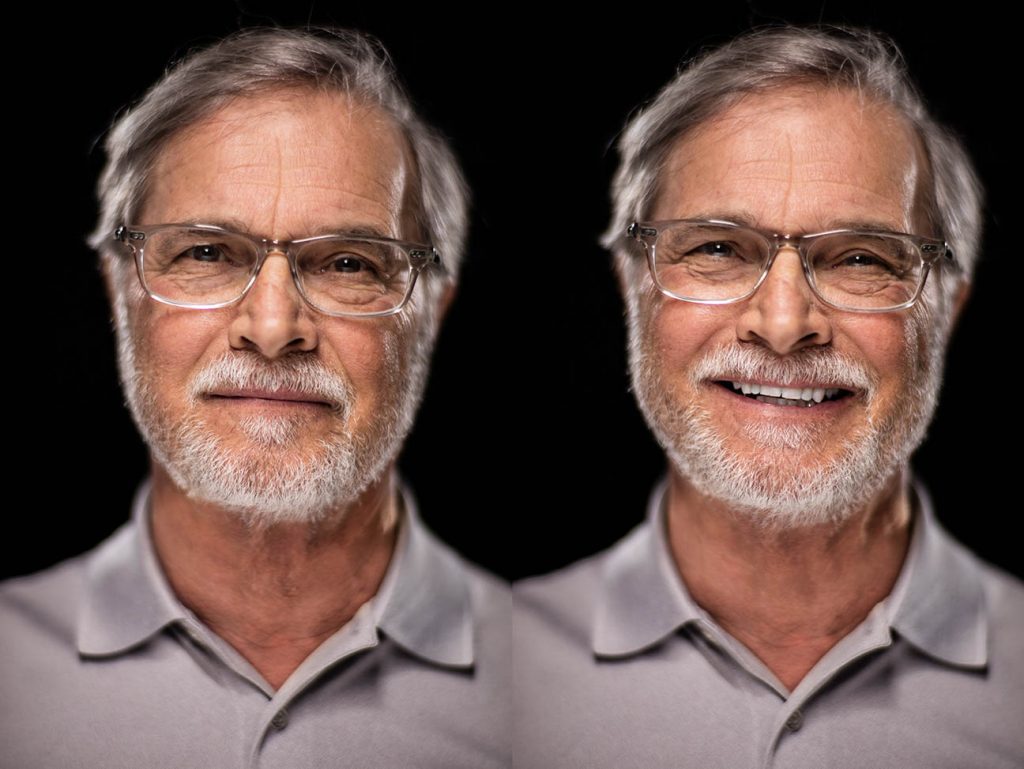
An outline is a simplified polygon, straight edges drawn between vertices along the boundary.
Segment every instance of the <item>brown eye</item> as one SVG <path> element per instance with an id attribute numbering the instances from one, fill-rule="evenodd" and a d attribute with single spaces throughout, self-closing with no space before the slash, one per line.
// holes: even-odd
<path id="1" fill-rule="evenodd" d="M 857 251 L 850 251 L 834 261 L 831 269 L 859 271 L 866 271 L 871 270 L 875 272 L 896 275 L 901 275 L 904 271 L 892 260 L 868 251 L 861 250 Z"/>
<path id="2" fill-rule="evenodd" d="M 324 266 L 321 271 L 326 272 L 330 271 L 349 274 L 363 272 L 373 274 L 377 271 L 364 259 L 350 255 L 339 256 Z"/>
<path id="3" fill-rule="evenodd" d="M 704 255 L 720 257 L 724 258 L 736 256 L 736 252 L 730 244 L 723 242 L 709 242 L 703 244 L 692 250 L 692 253 L 698 253 Z"/>
<path id="4" fill-rule="evenodd" d="M 220 247 L 213 245 L 197 245 L 188 249 L 182 254 L 182 258 L 190 259 L 202 262 L 215 262 L 224 259 L 225 255 Z"/>

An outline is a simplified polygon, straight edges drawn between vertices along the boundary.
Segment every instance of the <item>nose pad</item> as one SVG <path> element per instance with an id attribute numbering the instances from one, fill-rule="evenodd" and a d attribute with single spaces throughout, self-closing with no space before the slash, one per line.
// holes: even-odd
<path id="1" fill-rule="evenodd" d="M 296 284 L 287 254 L 279 250 L 270 250 L 263 261 L 252 285 L 239 304 L 238 311 L 230 330 L 230 344 L 236 349 L 253 349 L 271 359 L 290 352 L 313 350 L 317 344 L 317 333 L 311 310 L 307 305 Z"/>
<path id="2" fill-rule="evenodd" d="M 785 355 L 803 347 L 830 343 L 832 336 L 831 322 L 824 307 L 814 294 L 805 273 L 801 256 L 795 247 L 787 244 L 780 247 L 764 280 L 755 293 L 746 303 L 740 315 L 737 335 L 740 340 L 761 343 L 778 354 Z"/>

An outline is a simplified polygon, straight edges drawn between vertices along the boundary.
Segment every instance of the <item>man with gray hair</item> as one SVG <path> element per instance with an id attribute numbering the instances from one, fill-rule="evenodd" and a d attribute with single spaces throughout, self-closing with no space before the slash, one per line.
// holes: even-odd
<path id="1" fill-rule="evenodd" d="M 396 477 L 395 462 L 421 398 L 437 329 L 452 297 L 467 226 L 467 189 L 447 142 L 415 114 L 379 44 L 357 33 L 249 29 L 185 58 L 117 121 L 106 142 L 108 159 L 99 187 L 101 214 L 94 236 L 113 310 L 121 376 L 128 406 L 150 450 L 151 476 L 138 492 L 131 522 L 94 551 L 39 574 L 7 582 L 0 593 L 0 677 L 5 695 L 0 722 L 5 765 L 21 767 L 301 766 L 496 767 L 508 765 L 508 592 L 498 581 L 459 559 L 422 526 L 410 494 Z"/>
<path id="2" fill-rule="evenodd" d="M 525 767 L 1015 767 L 1024 762 L 1024 591 L 1018 581 L 979 561 L 940 529 L 927 495 L 907 469 L 935 409 L 948 337 L 965 299 L 980 241 L 981 189 L 967 155 L 955 137 L 931 118 L 891 42 L 868 32 L 780 27 L 751 32 L 691 62 L 632 120 L 621 138 L 612 222 L 606 235 L 627 307 L 631 377 L 639 406 L 669 460 L 668 477 L 653 492 L 646 522 L 611 550 L 559 572 L 520 583 L 514 620 L 516 764 Z"/>

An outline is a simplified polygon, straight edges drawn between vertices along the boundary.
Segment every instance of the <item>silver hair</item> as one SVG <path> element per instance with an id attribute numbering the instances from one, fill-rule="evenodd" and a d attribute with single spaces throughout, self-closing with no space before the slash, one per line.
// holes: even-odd
<path id="1" fill-rule="evenodd" d="M 919 137 L 930 165 L 932 188 L 925 192 L 926 211 L 935 235 L 949 242 L 968 280 L 975 265 L 981 239 L 983 188 L 960 138 L 933 118 L 907 71 L 903 57 L 893 41 L 877 33 L 861 29 L 780 27 L 752 31 L 691 61 L 626 127 L 618 144 L 620 162 L 612 187 L 613 217 L 601 242 L 615 253 L 620 270 L 630 276 L 629 265 L 637 263 L 623 234 L 631 221 L 646 219 L 658 196 L 660 174 L 668 155 L 679 139 L 751 93 L 803 83 L 853 89 L 865 96 L 891 105 L 907 118 Z M 942 300 L 947 304 L 956 283 L 951 270 L 946 272 Z"/>
<path id="2" fill-rule="evenodd" d="M 168 141 L 183 129 L 204 119 L 233 99 L 284 88 L 306 88 L 347 94 L 364 104 L 378 107 L 395 120 L 410 147 L 418 188 L 409 200 L 420 235 L 439 250 L 449 274 L 456 277 L 466 241 L 469 190 L 454 154 L 441 134 L 421 119 L 398 81 L 389 56 L 379 41 L 361 33 L 337 29 L 293 30 L 274 28 L 250 28 L 234 34 L 177 62 L 145 95 L 142 100 L 114 123 L 106 139 L 107 163 L 98 183 L 101 216 L 88 242 L 107 260 L 116 255 L 110 238 L 116 226 L 133 221 L 145 200 L 152 169 Z"/>

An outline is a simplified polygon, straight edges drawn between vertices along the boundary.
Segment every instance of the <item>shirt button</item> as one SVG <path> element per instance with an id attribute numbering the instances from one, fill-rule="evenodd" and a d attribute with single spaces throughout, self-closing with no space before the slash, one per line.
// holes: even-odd
<path id="1" fill-rule="evenodd" d="M 801 710 L 795 710 L 786 721 L 785 726 L 789 731 L 794 732 L 801 728 L 803 721 L 803 716 Z"/>
<path id="2" fill-rule="evenodd" d="M 271 725 L 275 730 L 280 731 L 284 729 L 288 724 L 288 712 L 284 709 L 282 709 L 276 713 L 271 720 Z"/>

